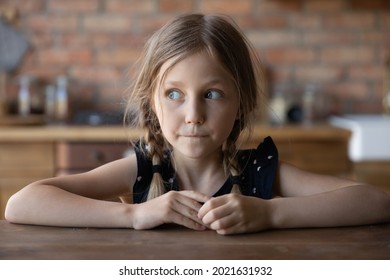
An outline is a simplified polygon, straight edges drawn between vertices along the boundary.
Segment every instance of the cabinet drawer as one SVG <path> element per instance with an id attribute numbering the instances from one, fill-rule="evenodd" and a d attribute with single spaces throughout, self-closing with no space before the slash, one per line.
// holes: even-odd
<path id="1" fill-rule="evenodd" d="M 352 175 L 355 180 L 375 185 L 379 187 L 384 191 L 390 194 L 390 161 L 363 161 L 359 162 L 353 162 L 353 170 Z"/>
<path id="2" fill-rule="evenodd" d="M 58 143 L 56 148 L 57 162 L 56 166 L 60 169 L 90 169 L 94 168 L 111 161 L 119 159 L 124 157 L 124 153 L 129 149 L 129 145 L 126 143 L 84 143 L 66 142 Z"/>
<path id="3" fill-rule="evenodd" d="M 29 144 L 21 143 L 2 143 L 0 146 L 0 170 L 18 170 L 21 174 L 25 171 L 32 170 L 40 170 L 44 169 L 53 170 L 54 162 L 54 152 L 53 143 L 27 143 Z"/>
<path id="4" fill-rule="evenodd" d="M 345 175 L 350 173 L 351 167 L 347 152 L 348 147 L 346 142 L 338 141 L 292 141 L 288 142 L 276 143 L 279 151 L 280 159 L 294 165 L 307 171 L 318 173 L 334 175 Z"/>

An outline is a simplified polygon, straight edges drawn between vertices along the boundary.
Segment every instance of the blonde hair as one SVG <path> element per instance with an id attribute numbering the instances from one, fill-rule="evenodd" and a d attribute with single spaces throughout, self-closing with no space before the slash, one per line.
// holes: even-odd
<path id="1" fill-rule="evenodd" d="M 235 83 L 236 89 L 239 95 L 239 116 L 223 147 L 223 164 L 226 174 L 232 176 L 238 176 L 240 172 L 236 158 L 237 148 L 236 143 L 241 133 L 245 129 L 251 130 L 252 121 L 254 120 L 259 100 L 259 94 L 264 93 L 264 82 L 258 82 L 262 75 L 256 55 L 245 37 L 232 20 L 224 16 L 212 15 L 191 14 L 177 17 L 165 25 L 150 37 L 146 44 L 139 62 L 139 73 L 132 87 L 125 115 L 125 123 L 138 127 L 144 131 L 144 136 L 140 139 L 142 151 L 151 159 L 153 165 L 160 165 L 163 158 L 163 151 L 171 148 L 163 136 L 157 117 L 152 109 L 151 104 L 155 90 L 159 85 L 159 73 L 163 64 L 169 60 L 173 61 L 164 74 L 178 62 L 191 55 L 205 50 L 218 59 L 223 67 L 230 73 Z M 163 194 L 165 191 L 163 179 L 159 172 L 154 172 L 147 199 L 151 199 Z M 239 186 L 235 182 L 231 192 L 239 192 Z"/>

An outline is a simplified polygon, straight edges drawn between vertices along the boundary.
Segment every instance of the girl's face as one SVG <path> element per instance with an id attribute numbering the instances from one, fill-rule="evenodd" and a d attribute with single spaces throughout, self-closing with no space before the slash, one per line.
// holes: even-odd
<path id="1" fill-rule="evenodd" d="M 174 152 L 193 159 L 198 159 L 210 156 L 220 155 L 223 144 L 229 135 L 237 118 L 239 106 L 238 94 L 236 90 L 234 82 L 231 77 L 221 65 L 217 59 L 205 52 L 200 52 L 183 59 L 166 72 L 172 61 L 168 61 L 159 69 L 160 85 L 154 94 L 153 107 L 158 118 L 163 133 L 168 142 L 172 145 Z M 166 71 L 165 78 L 161 79 Z"/>

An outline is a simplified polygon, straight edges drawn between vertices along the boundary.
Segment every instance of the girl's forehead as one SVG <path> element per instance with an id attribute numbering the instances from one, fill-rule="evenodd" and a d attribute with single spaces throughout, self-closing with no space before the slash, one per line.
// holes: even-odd
<path id="1" fill-rule="evenodd" d="M 231 74 L 229 72 L 222 64 L 218 58 L 212 53 L 204 50 L 197 52 L 184 56 L 177 56 L 170 59 L 163 63 L 159 71 L 158 76 L 158 80 L 160 84 L 172 73 L 177 73 L 186 75 L 187 70 L 189 73 L 195 69 L 202 69 L 208 73 L 211 73 L 216 75 L 223 76 L 231 78 Z"/>

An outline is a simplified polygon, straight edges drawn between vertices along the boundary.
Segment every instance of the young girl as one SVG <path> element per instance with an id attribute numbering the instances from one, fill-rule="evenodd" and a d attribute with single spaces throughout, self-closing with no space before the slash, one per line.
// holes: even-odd
<path id="1" fill-rule="evenodd" d="M 150 229 L 166 223 L 176 223 L 195 230 L 211 229 L 220 234 L 233 234 L 259 231 L 274 228 L 346 226 L 386 222 L 390 221 L 390 197 L 374 187 L 344 179 L 308 173 L 278 160 L 277 150 L 271 138 L 267 137 L 255 150 L 240 150 L 239 136 L 249 128 L 258 106 L 258 94 L 262 93 L 263 81 L 258 82 L 257 64 L 245 38 L 230 21 L 220 16 L 188 15 L 176 18 L 154 34 L 146 44 L 138 77 L 135 82 L 127 111 L 128 115 L 134 117 L 133 108 L 137 108 L 136 125 L 145 131 L 143 138 L 134 146 L 134 153 L 125 158 L 112 162 L 86 173 L 40 180 L 27 186 L 13 196 L 8 202 L 5 215 L 8 221 L 16 223 L 80 227 L 113 227 L 143 229 Z M 131 193 L 129 203 L 112 202 L 104 199 Z"/>

